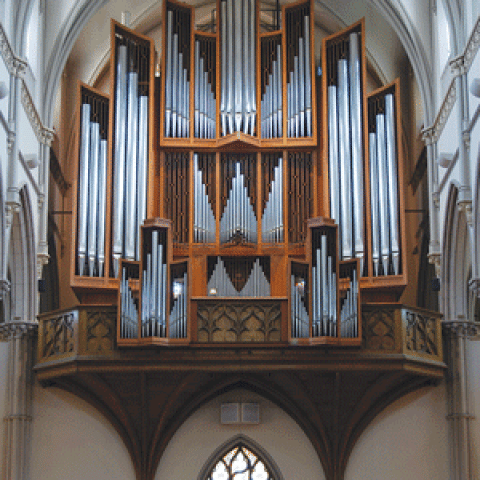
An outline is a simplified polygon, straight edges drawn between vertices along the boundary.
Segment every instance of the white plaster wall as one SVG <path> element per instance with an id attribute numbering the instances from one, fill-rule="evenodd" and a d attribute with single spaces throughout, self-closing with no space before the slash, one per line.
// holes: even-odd
<path id="1" fill-rule="evenodd" d="M 171 440 L 164 453 L 155 476 L 155 480 L 196 480 L 205 463 L 217 448 L 236 435 L 242 434 L 252 439 L 268 452 L 279 468 L 285 480 L 303 479 L 308 480 L 321 480 L 325 478 L 321 464 L 312 445 L 297 423 L 282 410 L 262 397 L 242 390 L 238 390 L 218 397 L 199 409 L 182 425 Z M 222 402 L 243 402 L 253 401 L 260 403 L 261 421 L 260 425 L 220 425 L 220 406 Z"/>
<path id="2" fill-rule="evenodd" d="M 135 480 L 135 474 L 128 452 L 116 430 L 102 416 L 99 412 L 82 400 L 73 395 L 55 388 L 44 389 L 37 384 L 34 389 L 32 436 L 31 478 L 37 480 L 84 480 L 88 479 L 103 480 Z"/>
<path id="3" fill-rule="evenodd" d="M 385 480 L 426 479 L 449 480 L 446 410 L 445 385 L 438 386 L 412 393 L 395 402 L 376 417 L 359 439 L 351 455 L 346 471 L 345 480 Z"/>

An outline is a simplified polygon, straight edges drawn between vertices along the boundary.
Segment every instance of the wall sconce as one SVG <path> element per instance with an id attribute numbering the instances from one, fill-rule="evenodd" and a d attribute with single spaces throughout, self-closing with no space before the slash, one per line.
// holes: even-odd
<path id="1" fill-rule="evenodd" d="M 453 154 L 445 152 L 441 152 L 438 157 L 438 162 L 440 166 L 444 168 L 448 168 L 453 160 L 454 156 Z"/>
<path id="2" fill-rule="evenodd" d="M 8 94 L 8 89 L 5 83 L 6 82 L 2 82 L 4 81 L 0 82 L 0 100 L 5 98 Z"/>
<path id="3" fill-rule="evenodd" d="M 477 78 L 473 79 L 470 86 L 470 90 L 471 94 L 478 98 L 480 98 L 480 78 Z"/>

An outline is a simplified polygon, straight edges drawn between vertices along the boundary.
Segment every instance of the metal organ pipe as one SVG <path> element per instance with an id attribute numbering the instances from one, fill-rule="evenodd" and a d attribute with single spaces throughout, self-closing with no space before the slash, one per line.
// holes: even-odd
<path id="1" fill-rule="evenodd" d="M 106 192 L 107 164 L 108 140 L 101 140 L 100 145 L 99 173 L 98 188 L 98 227 L 97 242 L 98 264 L 98 276 L 102 278 L 104 274 L 105 254 L 105 233 L 106 211 Z"/>
<path id="2" fill-rule="evenodd" d="M 364 231 L 363 143 L 362 136 L 363 129 L 362 114 L 363 110 L 360 55 L 360 33 L 354 32 L 328 52 L 330 68 L 334 69 L 328 88 L 328 146 L 330 201 L 330 215 L 340 227 L 339 232 L 340 259 L 360 258 L 360 275 L 362 274 L 365 248 Z"/>
<path id="3" fill-rule="evenodd" d="M 377 151 L 379 195 L 380 227 L 380 252 L 383 271 L 383 275 L 388 275 L 389 268 L 390 244 L 389 246 L 390 227 L 388 219 L 388 173 L 386 161 L 385 123 L 385 118 L 384 114 L 376 114 Z"/>
<path id="4" fill-rule="evenodd" d="M 400 249 L 398 199 L 398 184 L 395 121 L 394 95 L 388 92 L 383 99 L 378 99 L 371 108 L 378 108 L 379 112 L 373 115 L 374 121 L 373 130 L 369 134 L 369 145 L 371 177 L 376 173 L 376 178 L 371 180 L 372 217 L 372 257 L 374 268 L 374 276 L 391 274 L 398 275 L 400 271 Z M 378 107 L 379 103 L 384 105 L 384 110 Z"/>
<path id="5" fill-rule="evenodd" d="M 300 12 L 293 12 L 287 15 L 286 21 L 287 25 L 287 42 L 290 42 L 294 49 L 294 55 L 290 62 L 289 70 L 287 80 L 287 108 L 288 116 L 287 125 L 288 127 L 287 136 L 293 138 L 308 137 L 312 135 L 312 93 L 311 70 L 311 53 L 310 44 L 311 40 L 310 23 L 310 16 Z M 300 18 L 294 18 L 300 15 L 303 17 Z"/>
<path id="6" fill-rule="evenodd" d="M 118 49 L 116 70 L 115 105 L 115 143 L 113 177 L 113 214 L 112 231 L 113 239 L 112 243 L 113 263 L 113 267 L 114 277 L 118 276 L 119 262 L 124 253 L 123 246 L 124 233 L 125 181 L 125 161 L 126 151 L 125 147 L 127 122 L 127 102 L 125 101 L 127 97 L 127 55 L 128 51 L 126 45 L 120 45 Z"/>
<path id="7" fill-rule="evenodd" d="M 141 313 L 142 335 L 145 337 L 152 336 L 165 337 L 166 321 L 167 278 L 167 266 L 164 260 L 164 251 L 165 247 L 159 237 L 159 231 L 153 230 L 151 237 L 151 253 L 146 254 L 146 267 L 142 273 L 142 285 L 141 298 L 142 304 Z"/>
<path id="8" fill-rule="evenodd" d="M 208 282 L 208 291 L 216 290 L 216 295 L 220 297 L 263 297 L 270 296 L 270 284 L 260 264 L 259 258 L 256 258 L 250 271 L 245 273 L 248 277 L 242 289 L 238 291 L 235 287 L 227 271 L 222 257 L 218 257 L 212 274 Z"/>
<path id="9" fill-rule="evenodd" d="M 312 267 L 312 334 L 314 337 L 319 336 L 336 336 L 336 325 L 337 321 L 336 314 L 336 303 L 337 299 L 336 292 L 336 274 L 333 270 L 333 257 L 328 255 L 327 242 L 327 236 L 322 234 L 320 238 L 320 246 L 314 249 L 313 256 L 315 263 Z"/>
<path id="10" fill-rule="evenodd" d="M 338 117 L 339 125 L 338 129 L 339 143 L 340 171 L 341 201 L 341 217 L 340 224 L 342 233 L 341 238 L 341 252 L 343 259 L 347 259 L 352 258 L 352 238 L 350 234 L 352 222 L 351 187 L 351 155 L 350 132 L 350 116 L 349 93 L 348 62 L 342 58 L 338 63 L 338 87 L 337 91 L 338 99 Z"/>
<path id="11" fill-rule="evenodd" d="M 273 180 L 270 187 L 269 197 L 266 203 L 262 218 L 262 241 L 266 243 L 283 242 L 283 163 L 282 158 L 279 158 L 279 163 L 274 169 Z"/>
<path id="12" fill-rule="evenodd" d="M 129 285 L 129 279 L 127 276 L 126 269 L 125 266 L 122 270 L 122 275 L 120 285 L 120 320 L 121 324 L 120 329 L 122 338 L 137 338 L 138 334 L 138 309 Z"/>
<path id="13" fill-rule="evenodd" d="M 131 42 L 127 45 L 120 45 L 118 49 L 116 70 L 115 105 L 115 142 L 113 160 L 113 188 L 112 239 L 113 272 L 117 277 L 120 257 L 130 260 L 140 260 L 140 227 L 146 217 L 146 201 L 149 151 L 148 146 L 149 99 L 148 95 L 142 92 L 143 86 L 139 81 L 140 75 L 145 77 L 145 72 L 140 71 L 135 64 L 140 46 Z M 127 65 L 130 65 L 130 71 L 127 71 Z"/>
<path id="14" fill-rule="evenodd" d="M 77 266 L 78 275 L 85 275 L 101 277 L 104 275 L 105 251 L 105 226 L 106 192 L 107 144 L 107 140 L 100 137 L 107 132 L 101 133 L 101 127 L 98 121 L 91 121 L 92 111 L 95 107 L 98 111 L 95 115 L 101 117 L 102 106 L 83 102 L 81 109 L 81 126 L 79 143 L 80 147 L 79 162 L 78 210 Z M 93 102 L 98 102 L 94 98 Z"/>
<path id="15" fill-rule="evenodd" d="M 89 181 L 88 232 L 88 255 L 89 275 L 93 277 L 97 256 L 97 235 L 98 219 L 97 215 L 98 211 L 98 181 L 100 146 L 100 124 L 93 121 L 90 125 L 91 129 L 90 140 L 90 151 Z"/>
<path id="16" fill-rule="evenodd" d="M 222 0 L 221 5 L 221 13 L 222 19 L 227 18 L 221 24 L 222 59 L 221 63 L 222 73 L 221 77 L 222 81 L 221 96 L 222 135 L 226 135 L 242 131 L 247 134 L 253 135 L 255 130 L 256 116 L 255 55 L 255 0 Z"/>
<path id="17" fill-rule="evenodd" d="M 203 180 L 202 170 L 198 167 L 198 154 L 194 154 L 194 241 L 198 243 L 215 243 L 215 221 L 213 211 L 207 195 L 206 186 Z"/>
<path id="18" fill-rule="evenodd" d="M 371 206 L 372 244 L 372 258 L 375 276 L 379 276 L 379 262 L 380 258 L 379 235 L 379 203 L 378 166 L 377 157 L 376 134 L 372 131 L 369 135 L 369 147 L 370 169 Z"/>
<path id="19" fill-rule="evenodd" d="M 245 178 L 241 171 L 240 162 L 235 162 L 235 174 L 232 180 L 232 185 L 229 192 L 225 208 L 220 223 L 220 228 L 221 242 L 226 243 L 238 236 L 243 237 L 247 242 L 256 243 L 257 239 L 257 230 L 255 213 L 248 194 L 248 190 L 245 184 Z"/>
<path id="20" fill-rule="evenodd" d="M 341 337 L 346 338 L 356 338 L 358 335 L 358 284 L 356 272 L 354 269 L 349 287 L 346 292 L 346 295 L 343 301 L 340 312 Z"/>
<path id="21" fill-rule="evenodd" d="M 79 275 L 84 276 L 85 263 L 87 252 L 87 225 L 88 193 L 90 142 L 90 124 L 91 108 L 90 104 L 83 104 L 81 112 L 81 139 L 80 143 L 79 180 L 79 187 L 78 232 L 77 248 L 78 266 Z"/>
<path id="22" fill-rule="evenodd" d="M 138 74 L 135 72 L 130 72 L 128 76 L 128 107 L 127 111 L 128 117 L 128 132 L 126 140 L 126 177 L 125 232 L 125 259 L 134 261 L 136 252 L 135 247 L 135 242 L 137 234 L 135 230 L 136 224 L 136 201 L 137 179 L 138 134 Z"/>
<path id="23" fill-rule="evenodd" d="M 297 282 L 296 276 L 292 274 L 291 277 L 291 319 L 292 323 L 291 327 L 292 329 L 291 334 L 293 338 L 304 338 L 309 336 L 309 318 L 307 310 L 304 303 L 304 294 L 301 293 L 302 288 L 301 284 L 302 280 L 304 285 L 305 280 L 303 279 Z"/>
<path id="24" fill-rule="evenodd" d="M 364 250 L 364 230 L 363 213 L 364 209 L 363 200 L 363 147 L 362 136 L 363 132 L 361 119 L 362 111 L 361 76 L 359 35 L 356 32 L 349 35 L 349 63 L 350 97 L 351 135 L 352 136 L 351 147 L 352 174 L 353 232 L 354 256 L 360 259 L 360 272 L 363 272 Z"/>
<path id="25" fill-rule="evenodd" d="M 398 201 L 397 178 L 397 163 L 396 154 L 395 131 L 395 121 L 394 98 L 392 94 L 387 94 L 385 98 L 386 137 L 387 164 L 388 178 L 388 195 L 389 215 L 391 238 L 391 247 L 393 267 L 395 275 L 399 274 L 400 266 L 400 244 L 398 226 Z"/>

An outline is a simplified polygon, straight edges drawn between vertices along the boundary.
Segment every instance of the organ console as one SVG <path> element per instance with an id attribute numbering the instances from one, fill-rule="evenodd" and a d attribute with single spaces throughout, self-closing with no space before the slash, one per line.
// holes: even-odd
<path id="1" fill-rule="evenodd" d="M 109 97 L 83 84 L 79 85 L 77 133 L 78 155 L 75 184 L 71 284 L 83 303 L 117 303 L 117 345 L 122 347 L 193 343 L 207 335 L 196 325 L 201 306 L 232 301 L 252 307 L 276 300 L 289 308 L 280 307 L 282 325 L 274 342 L 352 346 L 360 346 L 362 300 L 395 300 L 406 284 L 406 267 L 398 80 L 368 95 L 366 91 L 365 33 L 363 20 L 322 40 L 321 69 L 315 65 L 313 4 L 310 0 L 282 6 L 281 24 L 267 30 L 262 21 L 266 14 L 257 0 L 218 0 L 211 32 L 196 29 L 194 7 L 171 0 L 164 2 L 164 24 L 160 79 L 155 80 L 155 51 L 153 41 L 112 20 L 111 89 Z"/>

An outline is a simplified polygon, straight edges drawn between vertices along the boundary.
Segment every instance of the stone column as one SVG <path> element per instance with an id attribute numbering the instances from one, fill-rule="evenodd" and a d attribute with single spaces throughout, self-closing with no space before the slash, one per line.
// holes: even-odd
<path id="1" fill-rule="evenodd" d="M 27 480 L 29 476 L 30 436 L 32 403 L 33 369 L 37 324 L 26 322 L 13 322 L 3 323 L 0 327 L 0 340 L 8 342 L 7 379 L 4 392 L 6 396 L 6 410 L 4 418 L 4 449 L 2 457 L 2 480 Z"/>
<path id="2" fill-rule="evenodd" d="M 472 468 L 472 448 L 471 423 L 474 418 L 471 408 L 467 364 L 467 351 L 470 339 L 479 333 L 479 327 L 463 318 L 457 320 L 444 322 L 443 326 L 445 343 L 445 360 L 448 366 L 446 377 L 447 383 L 447 392 L 448 412 L 447 419 L 449 423 L 449 444 L 450 452 L 451 480 L 474 480 Z"/>

